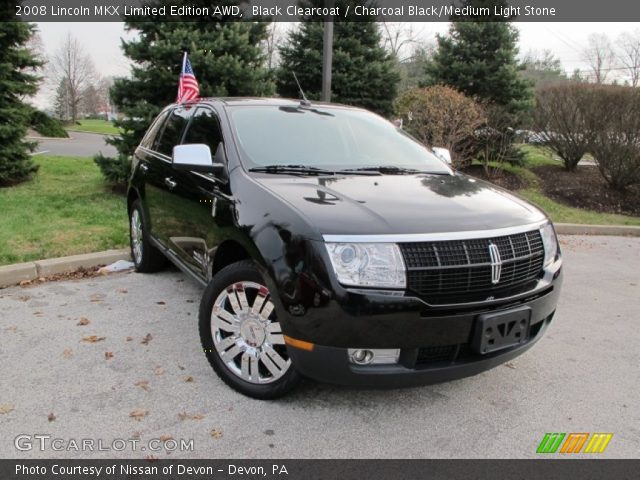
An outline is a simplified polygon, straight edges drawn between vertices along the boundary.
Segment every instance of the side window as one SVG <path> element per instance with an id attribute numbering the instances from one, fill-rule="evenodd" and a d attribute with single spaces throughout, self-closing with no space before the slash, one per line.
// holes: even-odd
<path id="1" fill-rule="evenodd" d="M 158 134 L 168 114 L 167 110 L 158 115 L 155 120 L 147 131 L 140 144 L 140 146 L 151 149 Z"/>
<path id="2" fill-rule="evenodd" d="M 205 144 L 209 146 L 211 151 L 212 156 L 215 154 L 217 147 L 222 140 L 222 136 L 220 130 L 219 122 L 215 112 L 207 108 L 198 108 L 195 113 L 188 128 L 183 141 L 184 144 Z"/>
<path id="3" fill-rule="evenodd" d="M 178 107 L 171 112 L 159 139 L 154 145 L 153 149 L 160 153 L 171 157 L 173 148 L 176 145 L 180 144 L 184 129 L 188 121 L 191 110 L 190 108 Z"/>

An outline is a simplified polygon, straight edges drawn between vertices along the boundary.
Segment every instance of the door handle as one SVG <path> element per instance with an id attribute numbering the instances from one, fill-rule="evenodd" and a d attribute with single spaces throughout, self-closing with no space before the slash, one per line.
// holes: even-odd
<path id="1" fill-rule="evenodd" d="M 164 180 L 165 185 L 171 189 L 175 188 L 177 184 L 177 182 L 173 181 L 170 177 L 166 177 Z"/>
<path id="2" fill-rule="evenodd" d="M 146 164 L 142 163 L 141 163 L 139 167 L 142 173 L 147 173 L 149 168 Z"/>

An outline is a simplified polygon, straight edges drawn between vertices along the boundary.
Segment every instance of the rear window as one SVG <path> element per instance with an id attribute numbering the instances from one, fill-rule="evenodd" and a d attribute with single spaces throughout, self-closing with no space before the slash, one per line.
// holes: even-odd
<path id="1" fill-rule="evenodd" d="M 151 149 L 153 146 L 159 131 L 161 131 L 164 121 L 168 115 L 169 111 L 165 111 L 158 115 L 148 130 L 140 144 L 140 146 Z"/>

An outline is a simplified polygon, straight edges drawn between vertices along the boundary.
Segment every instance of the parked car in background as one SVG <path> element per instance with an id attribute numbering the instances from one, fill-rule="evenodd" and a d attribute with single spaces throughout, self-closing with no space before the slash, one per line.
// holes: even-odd
<path id="1" fill-rule="evenodd" d="M 199 330 L 203 351 L 218 376 L 231 387 L 254 398 L 275 398 L 289 392 L 302 376 L 338 384 L 393 387 L 440 382 L 476 374 L 521 355 L 541 338 L 554 317 L 562 280 L 562 260 L 553 225 L 542 211 L 502 189 L 454 171 L 446 162 L 446 152 L 422 145 L 396 126 L 366 110 L 338 105 L 279 99 L 221 98 L 170 105 L 155 119 L 134 155 L 128 195 L 132 254 L 138 272 L 156 272 L 168 259 L 205 287 L 199 311 Z"/>

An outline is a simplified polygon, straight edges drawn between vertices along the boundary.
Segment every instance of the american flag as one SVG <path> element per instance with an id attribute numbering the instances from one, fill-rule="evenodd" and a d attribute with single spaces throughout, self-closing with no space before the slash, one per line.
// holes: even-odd
<path id="1" fill-rule="evenodd" d="M 179 103 L 198 98 L 199 94 L 199 86 L 186 52 L 185 51 L 183 59 L 183 65 L 179 80 L 179 85 L 177 98 L 177 102 Z"/>

